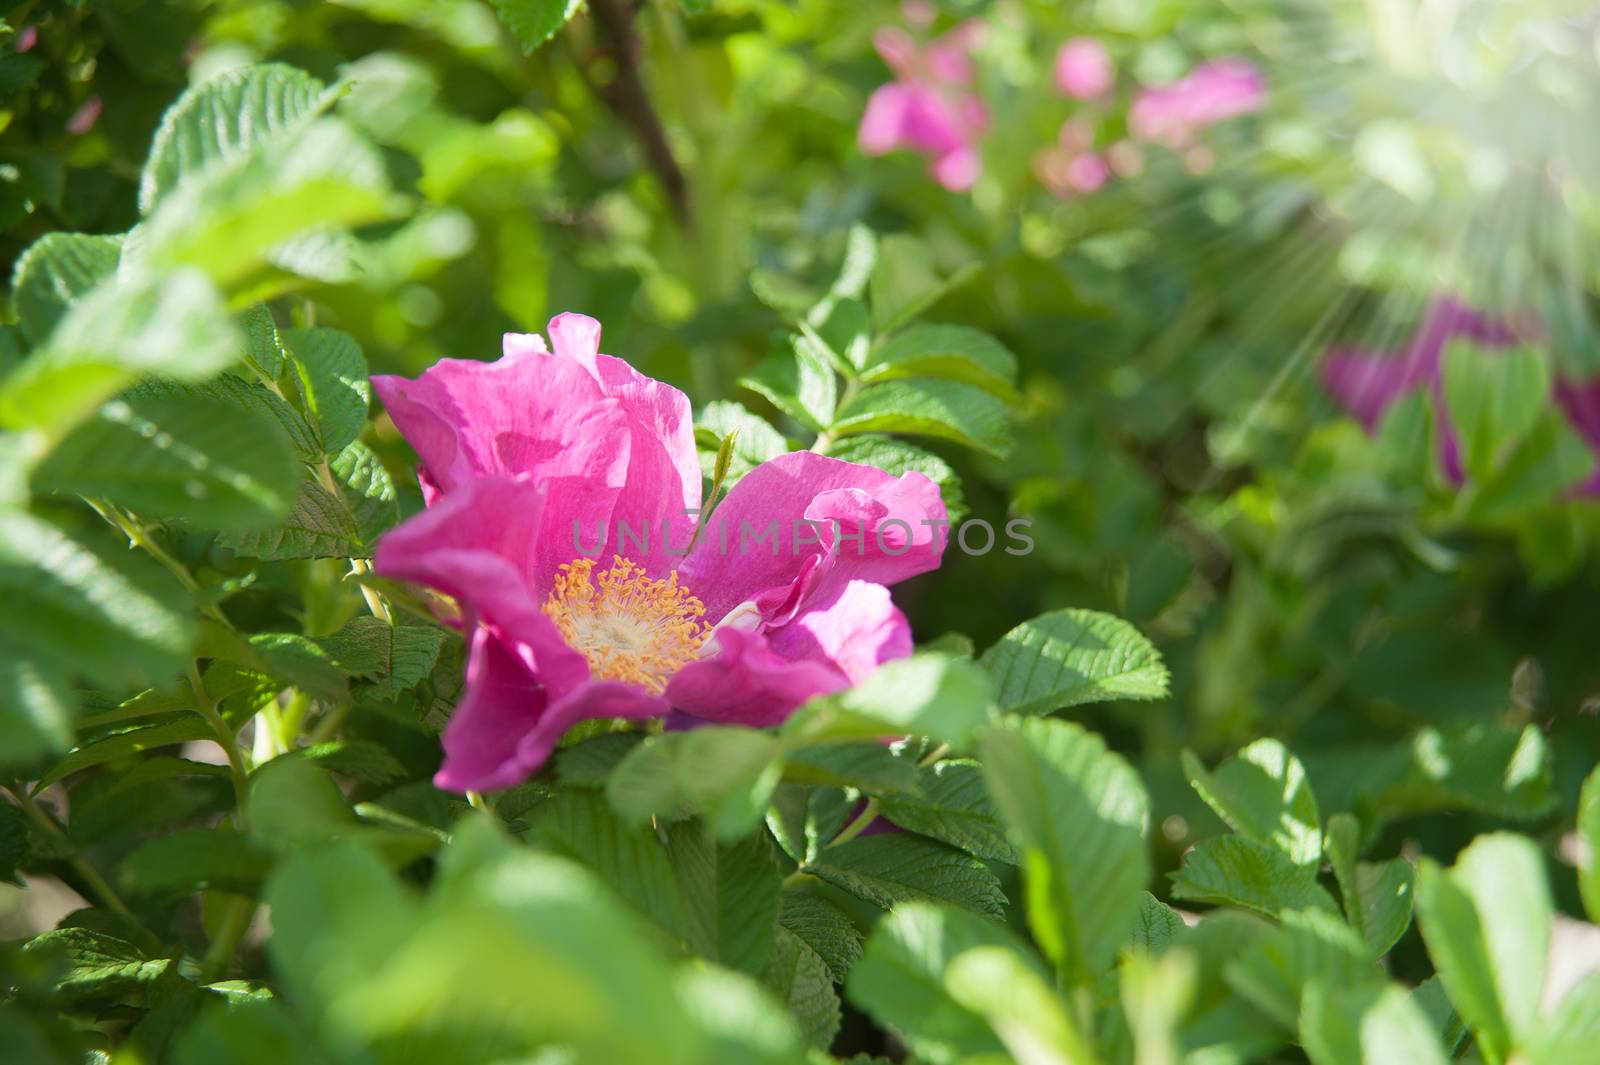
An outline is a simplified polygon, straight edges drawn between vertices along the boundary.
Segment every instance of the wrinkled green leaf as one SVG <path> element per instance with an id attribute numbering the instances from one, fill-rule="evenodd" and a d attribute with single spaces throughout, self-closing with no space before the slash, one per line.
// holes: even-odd
<path id="1" fill-rule="evenodd" d="M 867 387 L 839 410 L 830 430 L 836 436 L 878 432 L 928 436 L 947 439 L 1004 459 L 1014 443 L 1009 426 L 1010 417 L 1005 403 L 984 391 L 957 381 L 920 379 L 890 380 Z"/>
<path id="2" fill-rule="evenodd" d="M 980 656 L 979 663 L 995 681 L 1001 708 L 1011 713 L 1040 714 L 1085 703 L 1121 699 L 1143 700 L 1164 698 L 1168 692 L 1168 672 L 1154 646 L 1130 624 L 1110 615 L 1079 609 L 1049 612 L 1014 628 Z"/>
<path id="3" fill-rule="evenodd" d="M 1302 865 L 1318 862 L 1322 852 L 1321 830 L 1316 800 L 1302 765 L 1281 742 L 1264 738 L 1249 745 L 1211 772 L 1191 752 L 1183 751 L 1183 766 L 1189 782 L 1209 806 L 1236 831 L 1282 850 L 1294 863 Z"/>
<path id="4" fill-rule="evenodd" d="M 1023 860 L 1028 923 L 1037 942 L 1069 983 L 1085 983 L 1109 967 L 1137 921 L 1151 867 L 1143 834 L 1148 816 L 1148 798 L 1137 776 L 1121 757 L 1108 751 L 1100 738 L 1068 722 L 1013 718 L 984 732 L 981 758 L 990 793 Z"/>
<path id="5" fill-rule="evenodd" d="M 245 66 L 228 71 L 190 88 L 164 113 L 142 173 L 139 194 L 140 210 L 148 214 L 180 181 L 249 156 L 283 133 L 302 128 L 336 101 L 338 92 L 330 92 L 321 81 L 293 67 L 276 63 Z"/>
<path id="6" fill-rule="evenodd" d="M 944 844 L 909 834 L 892 833 L 854 839 L 825 849 L 805 870 L 851 894 L 886 909 L 908 901 L 948 902 L 987 917 L 1000 918 L 1005 901 L 997 877 L 980 862 Z"/>
<path id="7" fill-rule="evenodd" d="M 120 235 L 97 235 L 56 232 L 46 234 L 28 247 L 16 261 L 13 271 L 11 292 L 12 306 L 23 334 L 34 344 L 43 342 L 74 301 L 84 296 L 102 281 L 115 273 L 123 239 Z"/>
<path id="8" fill-rule="evenodd" d="M 1337 907 L 1331 896 L 1315 881 L 1316 869 L 1297 865 L 1278 849 L 1240 835 L 1226 835 L 1202 841 L 1185 855 L 1183 865 L 1173 875 L 1173 898 L 1241 906 L 1276 916 L 1284 911 L 1313 908 L 1336 913 Z"/>

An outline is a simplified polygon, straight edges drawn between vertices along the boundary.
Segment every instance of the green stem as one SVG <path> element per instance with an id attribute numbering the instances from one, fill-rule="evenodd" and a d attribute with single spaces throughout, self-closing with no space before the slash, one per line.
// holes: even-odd
<path id="1" fill-rule="evenodd" d="M 310 706 L 310 701 L 303 691 L 294 689 L 286 707 L 280 712 L 279 721 L 279 745 L 286 751 L 293 747 Z"/>
<path id="2" fill-rule="evenodd" d="M 363 582 L 359 587 L 368 608 L 372 615 L 390 626 L 394 626 L 394 618 L 378 591 Z M 370 564 L 364 558 L 351 558 L 351 574 L 358 576 L 368 575 L 372 572 Z"/>
<path id="3" fill-rule="evenodd" d="M 835 406 L 836 411 L 844 409 L 857 395 L 861 388 L 860 378 L 848 377 L 844 389 Z M 809 450 L 819 454 L 826 454 L 827 450 L 835 442 L 836 438 L 830 429 L 819 433 Z"/>
<path id="4" fill-rule="evenodd" d="M 492 817 L 495 813 L 494 807 L 482 793 L 474 790 L 467 790 L 465 794 L 469 805 L 474 808 L 489 813 Z"/>
<path id="5" fill-rule="evenodd" d="M 105 520 L 119 530 L 128 538 L 130 545 L 143 550 L 170 572 L 191 593 L 202 593 L 202 588 L 185 566 L 151 537 L 150 530 L 108 502 L 85 497 L 85 502 Z M 230 630 L 233 625 L 214 603 L 202 607 L 203 612 Z"/>
<path id="6" fill-rule="evenodd" d="M 878 803 L 876 799 L 869 799 L 855 819 L 842 830 L 827 846 L 833 847 L 855 838 L 869 826 L 878 816 Z M 935 763 L 949 751 L 949 744 L 941 743 L 926 754 L 917 763 L 919 768 L 927 767 Z"/>
<path id="7" fill-rule="evenodd" d="M 878 804 L 876 799 L 869 799 L 864 806 L 860 814 L 848 825 L 828 844 L 830 848 L 852 840 L 868 827 L 878 817 Z"/>
<path id="8" fill-rule="evenodd" d="M 391 613 L 378 592 L 365 584 L 360 584 L 360 591 L 370 612 L 375 617 L 392 626 L 394 621 Z M 325 456 L 316 468 L 317 475 L 322 485 L 329 493 L 337 498 L 341 495 L 334 479 L 328 460 Z M 351 558 L 351 574 L 359 576 L 372 573 L 368 560 L 361 558 Z"/>
<path id="9" fill-rule="evenodd" d="M 196 662 L 191 660 L 188 667 L 188 679 L 196 701 L 196 710 L 208 723 L 227 756 L 236 794 L 237 820 L 242 828 L 246 815 L 249 787 L 249 773 L 235 735 L 223 719 L 204 687 Z"/>
<path id="10" fill-rule="evenodd" d="M 236 827 L 242 831 L 247 819 L 249 784 L 248 769 L 234 733 L 227 725 L 205 688 L 196 661 L 190 661 L 188 668 L 188 679 L 196 701 L 196 709 L 207 722 L 227 756 L 236 796 L 236 808 L 233 819 Z M 210 983 L 231 964 L 238 945 L 253 918 L 255 904 L 252 899 L 230 899 L 220 919 L 217 935 L 213 939 L 202 962 L 201 971 L 202 983 Z"/>
<path id="11" fill-rule="evenodd" d="M 159 949 L 159 941 L 145 928 L 109 883 L 91 863 L 84 858 L 68 835 L 44 809 L 21 787 L 6 787 L 8 791 L 27 816 L 41 832 L 59 844 L 70 855 L 66 860 L 101 904 L 127 921 L 138 931 L 146 946 Z"/>
<path id="12" fill-rule="evenodd" d="M 307 745 L 314 746 L 331 740 L 352 709 L 351 704 L 346 703 L 327 713 L 319 722 L 317 726 L 307 737 Z"/>
<path id="13" fill-rule="evenodd" d="M 200 587 L 185 567 L 168 553 L 148 535 L 148 530 L 139 525 L 112 504 L 94 499 L 86 499 L 87 504 L 108 522 L 120 530 L 129 540 L 130 544 L 146 551 L 174 575 L 189 591 L 199 591 Z"/>
<path id="14" fill-rule="evenodd" d="M 254 900 L 241 896 L 227 899 L 219 921 L 217 932 L 210 944 L 201 965 L 200 982 L 205 985 L 214 982 L 231 965 L 238 947 L 253 920 L 257 905 Z"/>

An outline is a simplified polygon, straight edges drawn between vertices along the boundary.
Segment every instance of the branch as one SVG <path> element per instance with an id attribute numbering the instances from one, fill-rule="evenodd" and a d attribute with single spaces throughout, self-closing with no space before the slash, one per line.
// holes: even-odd
<path id="1" fill-rule="evenodd" d="M 644 151 L 648 163 L 665 190 L 678 220 L 687 223 L 690 213 L 687 184 L 668 143 L 664 129 L 645 89 L 640 72 L 640 42 L 632 30 L 633 8 L 626 0 L 589 0 L 588 5 L 597 36 L 616 65 L 616 78 L 610 85 L 595 88 L 596 94 L 631 128 Z"/>

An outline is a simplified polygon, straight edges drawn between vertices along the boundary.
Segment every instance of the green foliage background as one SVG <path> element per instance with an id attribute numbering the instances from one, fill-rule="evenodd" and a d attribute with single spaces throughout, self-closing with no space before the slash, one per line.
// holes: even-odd
<path id="1" fill-rule="evenodd" d="M 862 157 L 854 136 L 866 97 L 888 77 L 870 42 L 898 7 L 841 0 L 88 1 L 8 4 L 0 53 L 0 251 L 13 266 L 0 372 L 0 880 L 0 1056 L 15 1062 L 1071 1062 L 1570 1062 L 1584 1059 L 1600 1021 L 1600 977 L 1556 978 L 1600 915 L 1595 638 L 1597 504 L 1569 491 L 1594 460 L 1549 402 L 1553 380 L 1595 375 L 1600 163 L 1592 145 L 1597 29 L 1585 4 L 1462 4 L 1443 28 L 1414 3 L 943 2 L 935 27 L 984 18 L 979 83 L 995 117 L 973 194 L 942 191 L 916 156 Z M 944 568 L 897 590 L 923 650 L 853 691 L 814 701 L 777 730 L 578 731 L 534 781 L 475 803 L 433 789 L 439 729 L 460 694 L 461 644 L 420 594 L 369 573 L 375 539 L 420 504 L 411 454 L 372 399 L 368 372 L 417 373 L 442 356 L 485 357 L 565 309 L 601 319 L 606 349 L 691 394 L 708 481 L 722 483 L 795 446 L 935 478 L 952 508 L 993 523 L 1031 518 L 1032 555 L 949 553 Z M 1104 37 L 1126 76 L 1097 121 L 1118 137 L 1130 82 L 1170 78 L 1206 56 L 1247 54 L 1268 73 L 1271 107 L 1206 133 L 1216 164 L 1197 176 L 1169 152 L 1089 198 L 1055 200 L 1033 178 L 1032 157 L 1074 109 L 1048 86 L 1055 45 L 1080 32 Z M 1395 347 L 1440 289 L 1499 314 L 1537 313 L 1542 339 L 1514 356 L 1453 350 L 1442 395 L 1400 403 L 1375 436 L 1335 411 L 1312 372 L 1330 343 Z M 1462 431 L 1469 476 L 1452 486 L 1432 458 L 1442 413 Z"/>

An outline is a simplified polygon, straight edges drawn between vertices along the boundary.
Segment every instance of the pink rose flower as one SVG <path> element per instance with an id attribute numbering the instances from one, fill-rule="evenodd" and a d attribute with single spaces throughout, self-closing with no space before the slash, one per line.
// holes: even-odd
<path id="1" fill-rule="evenodd" d="M 1115 77 L 1113 64 L 1109 52 L 1097 38 L 1079 37 L 1066 41 L 1057 53 L 1054 69 L 1055 84 L 1063 94 L 1077 99 L 1086 100 L 1097 98 L 1108 92 L 1113 86 Z"/>
<path id="2" fill-rule="evenodd" d="M 733 486 L 696 539 L 694 512 L 701 504 L 701 478 L 687 397 L 599 350 L 600 323 L 578 314 L 563 314 L 549 324 L 552 353 L 538 335 L 507 334 L 499 361 L 442 360 L 415 380 L 381 375 L 372 381 L 390 415 L 420 457 L 419 477 L 428 508 L 385 535 L 377 548 L 376 571 L 437 589 L 458 601 L 469 650 L 465 694 L 444 732 L 445 761 L 434 782 L 448 790 L 489 790 L 516 785 L 540 766 L 569 727 L 586 718 L 676 716 L 761 726 L 777 723 L 808 698 L 857 684 L 883 662 L 911 653 L 910 630 L 886 586 L 938 567 L 944 546 L 938 529 L 947 516 L 936 486 L 920 473 L 898 476 L 809 452 L 788 453 L 758 467 Z"/>
<path id="3" fill-rule="evenodd" d="M 887 27 L 874 35 L 874 44 L 886 64 L 895 72 L 896 80 L 877 89 L 869 100 L 858 133 L 858 143 L 864 154 L 879 155 L 903 148 L 933 156 L 931 172 L 943 186 L 955 192 L 971 188 L 982 170 L 977 146 L 988 126 L 988 110 L 968 88 L 975 77 L 970 55 L 982 25 L 970 22 L 958 26 L 923 48 L 905 32 Z"/>
<path id="4" fill-rule="evenodd" d="M 1427 389 L 1433 397 L 1440 430 L 1439 461 L 1451 483 L 1460 484 L 1466 479 L 1458 439 L 1443 405 L 1443 352 L 1451 339 L 1462 338 L 1490 351 L 1509 349 L 1530 338 L 1507 323 L 1490 318 L 1446 295 L 1433 298 L 1418 328 L 1402 348 L 1387 353 L 1358 348 L 1334 348 L 1325 356 L 1319 371 L 1324 387 L 1344 409 L 1374 432 L 1392 405 L 1415 390 Z M 1585 382 L 1562 378 L 1556 382 L 1552 395 L 1572 426 L 1600 455 L 1600 378 Z M 1600 469 L 1575 489 L 1581 494 L 1600 494 Z"/>
<path id="5" fill-rule="evenodd" d="M 1073 158 L 1066 168 L 1066 179 L 1069 186 L 1077 192 L 1088 193 L 1096 191 L 1106 183 L 1110 176 L 1110 169 L 1104 157 L 1094 153 L 1087 153 Z"/>
<path id="6" fill-rule="evenodd" d="M 1225 58 L 1204 63 L 1170 86 L 1140 90 L 1128 112 L 1129 131 L 1137 138 L 1179 148 L 1187 146 L 1198 131 L 1230 118 L 1258 111 L 1266 105 L 1265 77 L 1249 62 L 1236 58 Z"/>
<path id="7" fill-rule="evenodd" d="M 1062 126 L 1058 136 L 1058 146 L 1043 151 L 1034 156 L 1035 173 L 1048 190 L 1062 198 L 1095 192 L 1106 184 L 1113 173 L 1106 157 L 1092 150 L 1095 130 L 1081 119 L 1069 119 Z"/>

